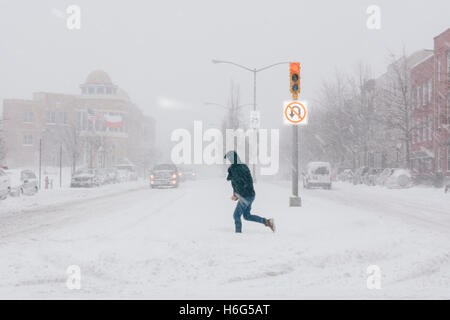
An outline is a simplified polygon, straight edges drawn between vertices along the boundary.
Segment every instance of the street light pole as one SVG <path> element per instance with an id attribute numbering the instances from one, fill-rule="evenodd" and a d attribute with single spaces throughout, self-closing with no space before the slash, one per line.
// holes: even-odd
<path id="1" fill-rule="evenodd" d="M 42 138 L 40 138 L 39 143 L 39 189 L 41 189 L 41 174 L 42 158 Z"/>
<path id="2" fill-rule="evenodd" d="M 218 64 L 222 63 L 227 64 L 231 64 L 240 68 L 248 71 L 253 73 L 253 110 L 256 111 L 256 77 L 257 73 L 268 69 L 278 65 L 284 64 L 288 64 L 291 62 L 280 62 L 269 65 L 258 69 L 254 68 L 252 69 L 234 62 L 221 60 L 217 60 L 213 59 L 211 63 Z M 258 129 L 254 129 L 256 130 L 257 138 L 256 154 L 257 158 L 259 154 L 259 133 Z M 256 182 L 256 165 L 254 162 L 252 169 L 252 173 L 255 184 Z"/>

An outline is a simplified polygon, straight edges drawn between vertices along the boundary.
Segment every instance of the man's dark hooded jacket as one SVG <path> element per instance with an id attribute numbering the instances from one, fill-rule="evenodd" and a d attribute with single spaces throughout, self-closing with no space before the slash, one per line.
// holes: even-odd
<path id="1" fill-rule="evenodd" d="M 254 197 L 255 193 L 253 185 L 253 180 L 248 166 L 240 161 L 239 157 L 235 151 L 229 151 L 225 156 L 232 164 L 228 169 L 228 173 L 227 180 L 231 182 L 235 196 L 245 197 Z"/>

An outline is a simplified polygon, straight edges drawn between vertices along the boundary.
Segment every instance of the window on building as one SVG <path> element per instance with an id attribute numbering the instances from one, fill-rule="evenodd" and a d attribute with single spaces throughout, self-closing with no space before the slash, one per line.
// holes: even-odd
<path id="1" fill-rule="evenodd" d="M 420 107 L 421 101 L 420 93 L 421 89 L 421 87 L 419 86 L 415 89 L 417 90 L 416 95 L 417 95 L 417 99 L 416 100 L 417 102 L 416 106 L 419 107 Z"/>
<path id="2" fill-rule="evenodd" d="M 420 143 L 421 139 L 420 124 L 421 126 L 420 121 L 421 120 L 417 120 L 416 124 L 417 136 L 417 143 Z"/>
<path id="3" fill-rule="evenodd" d="M 437 58 L 437 77 L 439 83 L 441 80 L 441 58 L 439 55 Z"/>
<path id="4" fill-rule="evenodd" d="M 448 94 L 446 100 L 446 118 L 445 120 L 447 125 L 450 124 L 450 94 Z"/>
<path id="5" fill-rule="evenodd" d="M 428 127 L 427 129 L 428 123 L 427 118 L 424 118 L 422 122 L 423 126 L 422 124 L 422 141 L 425 142 L 429 139 L 427 137 L 428 131 Z"/>
<path id="6" fill-rule="evenodd" d="M 432 100 L 432 81 L 430 78 L 428 81 L 428 103 L 430 104 Z"/>
<path id="7" fill-rule="evenodd" d="M 25 112 L 24 115 L 24 123 L 32 123 L 33 121 L 34 116 L 33 112 Z"/>
<path id="8" fill-rule="evenodd" d="M 439 173 L 442 169 L 441 155 L 441 151 L 439 146 L 438 146 L 436 154 L 436 159 L 437 161 L 436 166 L 437 170 Z"/>
<path id="9" fill-rule="evenodd" d="M 59 118 L 58 120 L 60 124 L 64 125 L 67 124 L 67 112 L 59 112 L 58 116 Z"/>
<path id="10" fill-rule="evenodd" d="M 427 98 L 426 96 L 427 90 L 427 86 L 425 82 L 422 88 L 423 89 L 422 96 L 422 106 L 425 106 L 427 102 Z"/>
<path id="11" fill-rule="evenodd" d="M 98 87 L 97 90 L 97 94 L 104 94 L 104 87 Z"/>
<path id="12" fill-rule="evenodd" d="M 93 87 L 89 87 L 88 90 L 89 95 L 90 94 L 94 94 L 95 92 L 95 88 Z"/>
<path id="13" fill-rule="evenodd" d="M 51 110 L 47 110 L 46 113 L 46 123 L 49 124 L 56 124 L 56 112 Z"/>
<path id="14" fill-rule="evenodd" d="M 33 136 L 30 134 L 25 134 L 23 137 L 23 145 L 26 146 L 32 146 L 33 144 Z"/>
<path id="15" fill-rule="evenodd" d="M 448 51 L 447 54 L 447 80 L 450 80 L 450 51 Z"/>
<path id="16" fill-rule="evenodd" d="M 429 141 L 432 141 L 433 139 L 433 116 L 431 115 L 429 115 L 428 120 L 428 133 Z"/>
<path id="17" fill-rule="evenodd" d="M 436 115 L 437 117 L 436 121 L 437 129 L 440 129 L 441 127 L 441 99 L 438 95 L 437 100 L 437 108 Z"/>
<path id="18" fill-rule="evenodd" d="M 450 146 L 447 146 L 447 171 L 450 172 Z"/>
<path id="19" fill-rule="evenodd" d="M 112 94 L 112 88 L 111 87 L 107 87 L 106 90 L 106 94 Z"/>

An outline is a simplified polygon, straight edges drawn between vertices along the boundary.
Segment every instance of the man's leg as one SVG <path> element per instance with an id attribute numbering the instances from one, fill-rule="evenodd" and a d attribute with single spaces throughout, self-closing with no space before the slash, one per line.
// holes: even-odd
<path id="1" fill-rule="evenodd" d="M 235 232 L 240 233 L 242 232 L 242 227 L 241 216 L 243 213 L 243 203 L 239 200 L 237 203 L 233 216 L 235 221 Z"/>
<path id="2" fill-rule="evenodd" d="M 256 215 L 253 215 L 249 212 L 251 212 L 251 207 L 252 203 L 254 200 L 254 198 L 245 198 L 246 203 L 243 208 L 243 216 L 245 220 L 261 223 L 265 225 L 266 225 L 266 219 Z"/>

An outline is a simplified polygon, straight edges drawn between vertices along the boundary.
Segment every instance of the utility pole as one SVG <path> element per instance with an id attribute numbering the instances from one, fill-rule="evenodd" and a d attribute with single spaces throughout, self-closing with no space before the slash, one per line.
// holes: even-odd
<path id="1" fill-rule="evenodd" d="M 253 110 L 256 111 L 256 82 L 257 68 L 253 69 L 254 79 L 254 85 L 253 104 Z M 256 159 L 260 158 L 259 157 L 259 132 L 258 128 L 255 128 L 257 137 L 256 140 L 257 145 L 256 148 Z M 256 166 L 255 162 L 256 162 L 255 160 L 252 166 L 252 174 L 254 183 L 258 182 L 257 181 L 256 170 Z"/>

